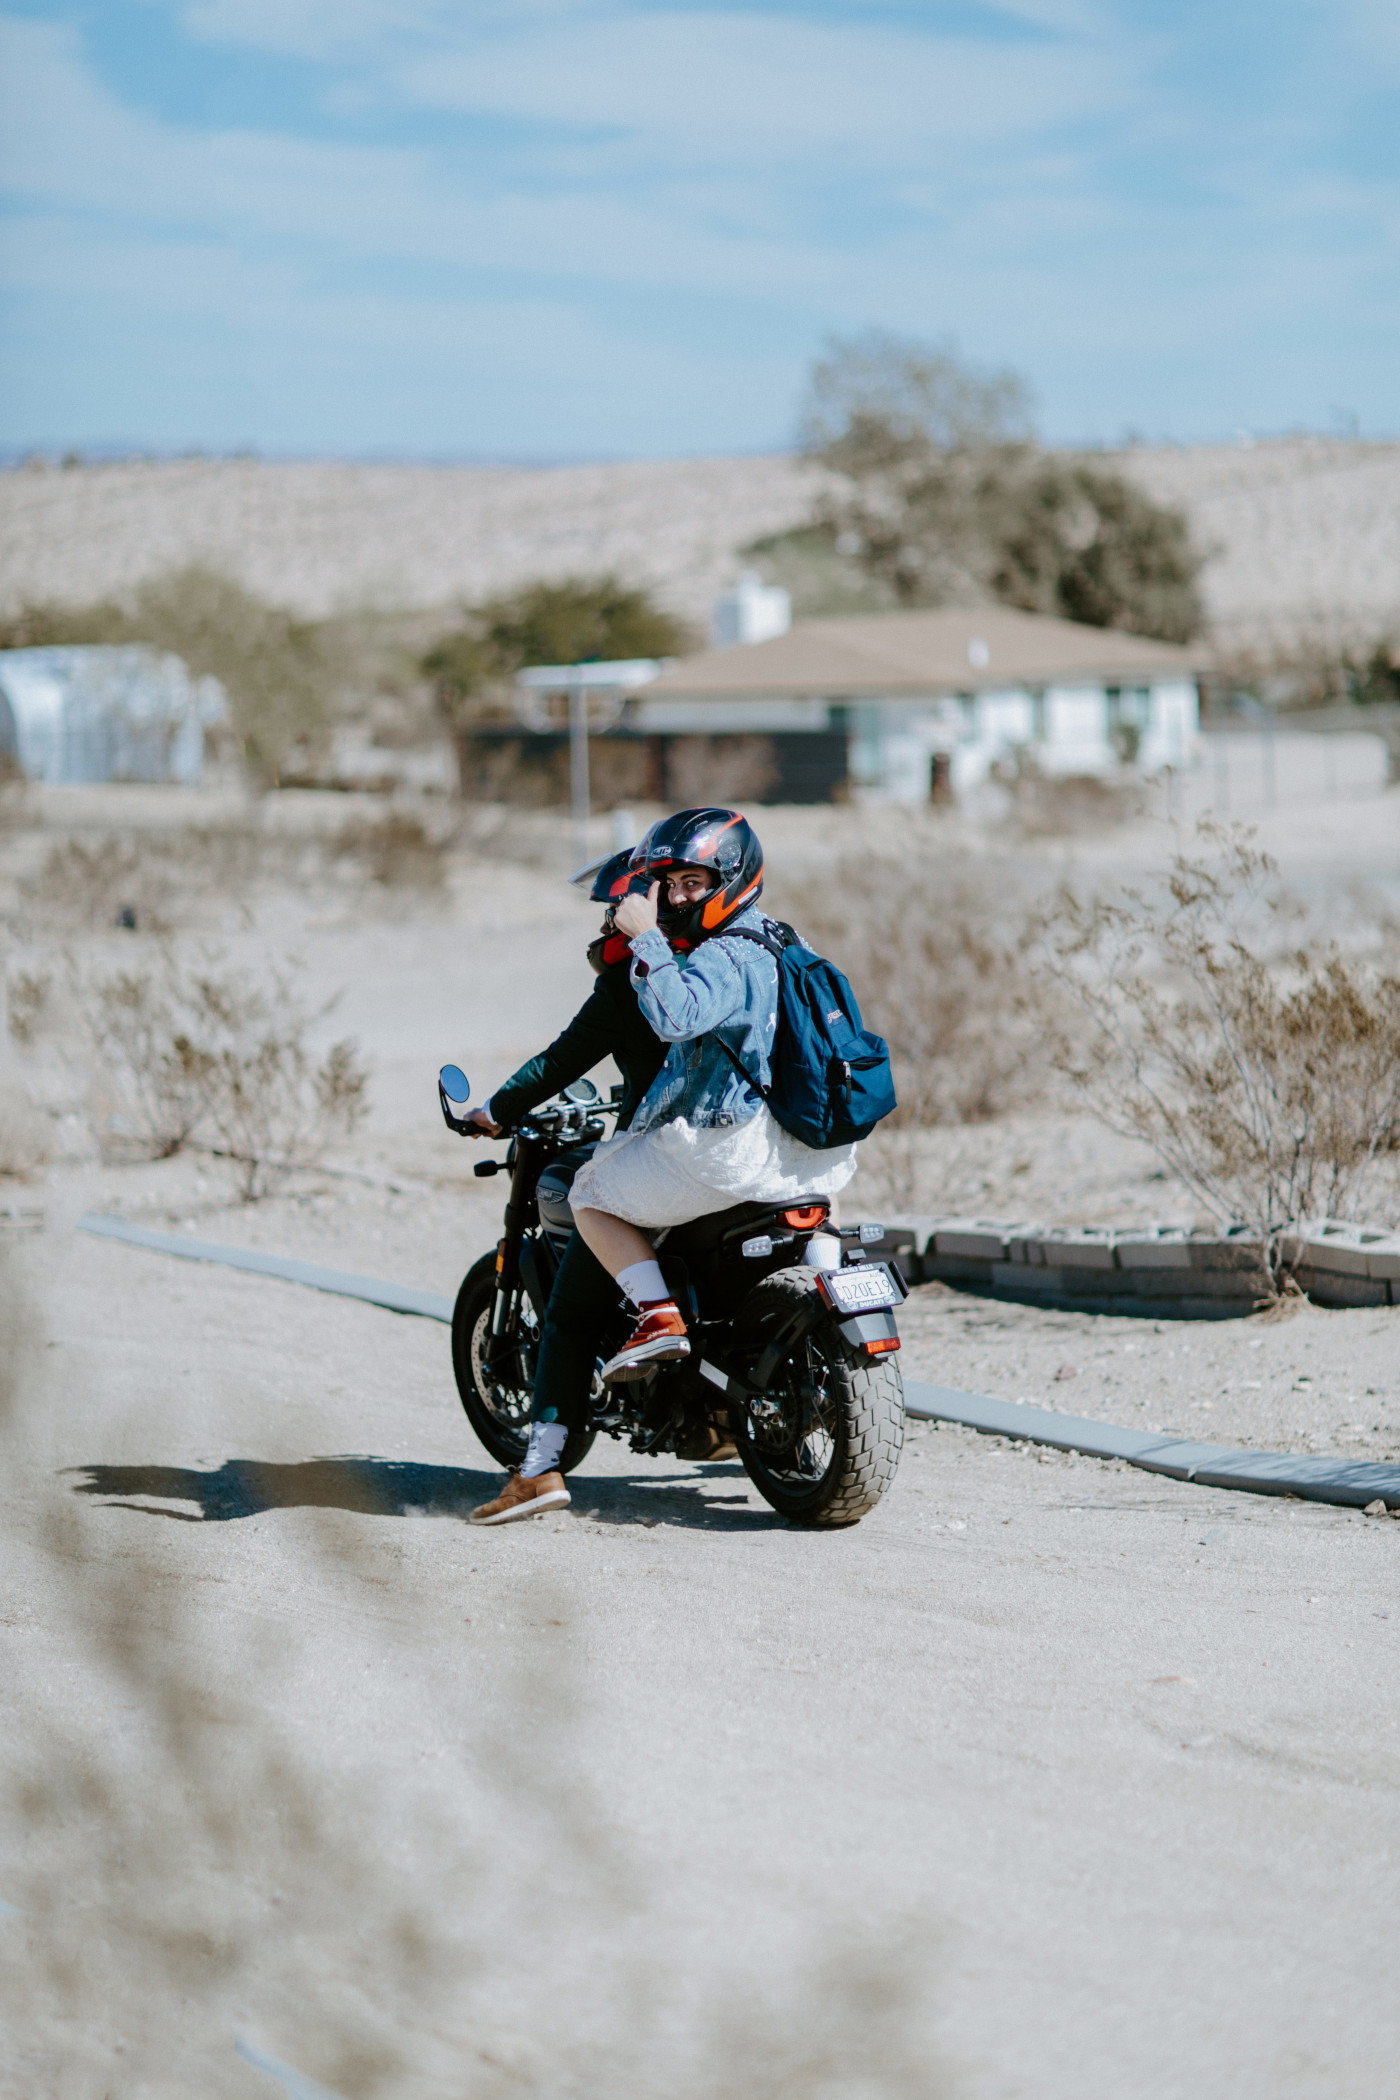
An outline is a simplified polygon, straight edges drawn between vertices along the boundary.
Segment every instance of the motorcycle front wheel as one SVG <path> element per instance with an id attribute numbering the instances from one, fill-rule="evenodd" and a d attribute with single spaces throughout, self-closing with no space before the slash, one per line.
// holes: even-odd
<path id="1" fill-rule="evenodd" d="M 524 1459 L 529 1436 L 533 1384 L 539 1348 L 539 1325 L 534 1309 L 523 1287 L 511 1295 L 500 1334 L 491 1334 L 491 1319 L 495 1296 L 495 1251 L 481 1258 L 467 1274 L 457 1295 L 452 1322 L 452 1360 L 459 1396 L 473 1431 L 492 1458 L 505 1469 L 517 1469 Z M 559 1467 L 566 1473 L 578 1466 L 591 1448 L 597 1432 L 591 1427 L 570 1433 Z"/>
<path id="2" fill-rule="evenodd" d="M 872 1510 L 892 1482 L 902 1449 L 904 1422 L 902 1377 L 894 1354 L 871 1360 L 852 1348 L 829 1321 L 821 1323 L 798 1344 L 774 1375 L 762 1400 L 731 1409 L 738 1422 L 737 1445 L 744 1468 L 761 1495 L 775 1510 L 795 1523 L 828 1529 L 853 1524 Z M 750 1363 L 760 1355 L 767 1338 L 805 1300 L 816 1298 L 819 1288 L 812 1271 L 794 1269 L 770 1275 L 746 1299 L 736 1324 L 736 1337 Z"/>

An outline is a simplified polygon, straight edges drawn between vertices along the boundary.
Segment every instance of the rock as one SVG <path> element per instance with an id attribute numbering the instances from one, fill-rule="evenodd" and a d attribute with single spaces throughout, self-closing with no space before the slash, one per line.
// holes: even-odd
<path id="1" fill-rule="evenodd" d="M 1377 1498 L 1365 1506 L 1363 1514 L 1369 1517 L 1376 1516 L 1384 1517 L 1390 1513 L 1384 1500 Z"/>

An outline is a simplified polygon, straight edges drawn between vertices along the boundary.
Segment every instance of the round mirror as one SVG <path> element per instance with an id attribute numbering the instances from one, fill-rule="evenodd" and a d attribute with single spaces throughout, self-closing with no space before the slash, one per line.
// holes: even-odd
<path id="1" fill-rule="evenodd" d="M 469 1082 L 459 1067 L 450 1064 L 441 1068 L 439 1079 L 441 1091 L 452 1103 L 463 1104 L 468 1100 L 470 1092 Z"/>
<path id="2" fill-rule="evenodd" d="M 596 1103 L 600 1098 L 598 1088 L 586 1077 L 575 1080 L 564 1089 L 564 1097 L 576 1106 L 587 1106 Z"/>

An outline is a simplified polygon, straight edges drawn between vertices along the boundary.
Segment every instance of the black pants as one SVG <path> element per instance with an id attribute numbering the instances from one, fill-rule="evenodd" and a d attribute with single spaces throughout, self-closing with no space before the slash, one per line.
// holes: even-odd
<path id="1" fill-rule="evenodd" d="M 532 1416 L 534 1420 L 556 1420 L 572 1431 L 582 1427 L 598 1358 L 611 1354 L 625 1336 L 627 1322 L 618 1285 L 575 1231 L 569 1239 L 547 1304 L 533 1393 Z"/>

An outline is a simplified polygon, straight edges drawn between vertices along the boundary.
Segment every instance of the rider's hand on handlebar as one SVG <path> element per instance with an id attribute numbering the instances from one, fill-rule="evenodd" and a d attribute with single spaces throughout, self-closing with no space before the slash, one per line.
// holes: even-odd
<path id="1" fill-rule="evenodd" d="M 646 895 L 627 894 L 614 910 L 614 922 L 618 931 L 631 940 L 656 927 L 658 922 L 658 902 L 661 886 L 659 881 L 653 881 Z"/>
<path id="2" fill-rule="evenodd" d="M 492 1122 L 482 1108 L 473 1108 L 461 1119 L 471 1134 L 499 1137 L 503 1134 L 503 1127 Z"/>

